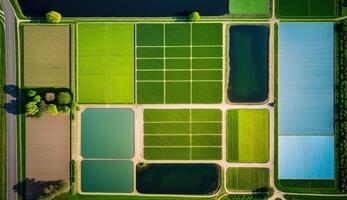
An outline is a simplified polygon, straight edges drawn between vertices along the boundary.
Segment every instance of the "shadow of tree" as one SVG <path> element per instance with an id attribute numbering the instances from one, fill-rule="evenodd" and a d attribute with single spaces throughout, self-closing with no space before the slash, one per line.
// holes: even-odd
<path id="1" fill-rule="evenodd" d="M 49 186 L 52 185 L 57 185 L 62 181 L 60 180 L 50 181 L 46 181 L 36 180 L 33 178 L 26 178 L 24 181 L 20 182 L 12 188 L 18 195 L 23 196 L 25 200 L 35 200 L 39 199 L 40 195 L 41 195 L 44 188 Z"/>
<path id="2" fill-rule="evenodd" d="M 3 88 L 5 92 L 5 93 L 11 96 L 16 99 L 12 99 L 4 104 L 4 107 L 8 113 L 15 114 L 13 115 L 21 114 L 25 113 L 25 108 L 22 103 L 25 99 L 25 97 L 22 89 L 15 85 L 7 85 Z"/>

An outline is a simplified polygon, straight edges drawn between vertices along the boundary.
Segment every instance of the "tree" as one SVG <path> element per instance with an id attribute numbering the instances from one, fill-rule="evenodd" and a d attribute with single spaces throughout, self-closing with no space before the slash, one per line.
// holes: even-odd
<path id="1" fill-rule="evenodd" d="M 54 104 L 48 104 L 46 108 L 46 112 L 47 112 L 52 115 L 54 116 L 58 114 L 58 110 L 56 105 Z"/>
<path id="2" fill-rule="evenodd" d="M 61 14 L 55 11 L 51 11 L 47 13 L 46 14 L 46 18 L 48 22 L 53 23 L 59 23 L 61 20 Z"/>
<path id="3" fill-rule="evenodd" d="M 37 105 L 37 102 L 31 101 L 32 102 L 28 102 L 26 105 L 26 115 L 29 116 L 35 116 L 39 111 L 39 109 Z"/>
<path id="4" fill-rule="evenodd" d="M 71 95 L 67 92 L 60 92 L 57 96 L 57 100 L 58 104 L 62 105 L 66 105 L 71 103 Z"/>
<path id="5" fill-rule="evenodd" d="M 66 106 L 61 106 L 59 110 L 60 112 L 65 113 L 69 113 L 70 112 L 70 108 L 69 107 L 65 105 Z"/>
<path id="6" fill-rule="evenodd" d="M 32 97 L 36 95 L 36 91 L 32 90 L 29 90 L 27 93 L 28 97 Z"/>
<path id="7" fill-rule="evenodd" d="M 34 98 L 34 102 L 39 103 L 41 100 L 41 96 L 39 95 L 35 95 Z"/>
<path id="8" fill-rule="evenodd" d="M 47 92 L 49 93 L 46 93 L 45 98 L 47 102 L 54 101 L 55 99 L 55 94 L 51 92 Z"/>
<path id="9" fill-rule="evenodd" d="M 194 12 L 189 15 L 189 21 L 192 22 L 196 22 L 200 20 L 200 16 L 199 12 L 195 12 L 197 11 Z"/>

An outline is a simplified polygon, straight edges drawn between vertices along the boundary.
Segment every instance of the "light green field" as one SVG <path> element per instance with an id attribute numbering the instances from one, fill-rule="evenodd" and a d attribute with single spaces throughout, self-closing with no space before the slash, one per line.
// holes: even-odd
<path id="1" fill-rule="evenodd" d="M 156 109 L 145 109 L 144 114 L 144 158 L 150 160 L 220 160 L 222 155 L 222 139 L 221 135 L 222 131 L 222 114 L 220 110 L 208 109 L 209 110 L 187 109 L 172 109 L 168 110 Z"/>
<path id="2" fill-rule="evenodd" d="M 257 14 L 261 14 L 268 15 L 269 13 L 269 0 L 229 0 L 229 10 L 230 14 L 251 14 L 249 15 Z"/>
<path id="3" fill-rule="evenodd" d="M 266 168 L 228 168 L 227 171 L 227 186 L 228 190 L 235 191 L 250 191 L 261 190 L 269 187 L 269 170 Z"/>
<path id="4" fill-rule="evenodd" d="M 105 24 L 81 23 L 77 25 L 78 47 L 78 103 L 134 103 L 134 24 Z"/>
<path id="5" fill-rule="evenodd" d="M 268 110 L 254 110 L 243 109 L 239 110 L 228 110 L 227 117 L 227 160 L 230 162 L 267 162 L 269 158 L 269 114 Z"/>

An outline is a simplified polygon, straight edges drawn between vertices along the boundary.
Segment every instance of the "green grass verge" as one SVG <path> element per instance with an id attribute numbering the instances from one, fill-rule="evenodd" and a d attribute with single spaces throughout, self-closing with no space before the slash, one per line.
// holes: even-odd
<path id="1" fill-rule="evenodd" d="M 6 110 L 1 108 L 0 111 L 0 178 L 0 199 L 6 199 Z M 0 93 L 0 106 L 2 107 L 6 101 L 5 96 L 5 92 L 3 88 L 6 84 L 6 71 L 5 50 L 5 36 L 4 25 L 2 19 L 0 19 L 0 49 L 1 47 L 0 56 L 0 86 L 1 84 Z"/>
<path id="2" fill-rule="evenodd" d="M 68 193 L 66 193 L 54 198 L 54 200 L 102 200 L 212 200 L 215 198 L 211 197 L 167 197 L 149 196 L 137 196 L 121 195 L 117 196 L 109 195 L 79 195 L 81 194 L 76 195 L 72 195 Z"/>
<path id="3" fill-rule="evenodd" d="M 269 0 L 262 0 L 250 1 L 230 0 L 229 3 L 229 10 L 230 14 L 245 15 L 251 15 L 249 14 L 257 15 L 255 14 L 262 15 L 269 15 Z"/>
<path id="4" fill-rule="evenodd" d="M 229 110 L 227 116 L 228 123 L 227 128 L 227 160 L 230 162 L 267 162 L 269 158 L 269 114 L 268 110 L 248 110 Z"/>
<path id="5" fill-rule="evenodd" d="M 285 199 L 288 200 L 345 200 L 346 198 L 346 196 L 339 196 L 341 197 L 335 196 L 314 196 L 300 195 L 302 196 L 298 195 L 286 195 L 288 194 L 284 195 Z"/>
<path id="6" fill-rule="evenodd" d="M 227 171 L 227 186 L 228 190 L 233 191 L 254 191 L 269 188 L 270 183 L 269 178 L 269 170 L 266 168 L 228 168 Z"/>
<path id="7" fill-rule="evenodd" d="M 105 24 L 83 23 L 77 25 L 78 43 L 78 103 L 134 103 L 134 24 Z"/>
<path id="8" fill-rule="evenodd" d="M 293 18 L 332 18 L 336 17 L 337 13 L 337 11 L 336 0 L 276 0 L 276 14 L 278 18 L 288 19 Z"/>

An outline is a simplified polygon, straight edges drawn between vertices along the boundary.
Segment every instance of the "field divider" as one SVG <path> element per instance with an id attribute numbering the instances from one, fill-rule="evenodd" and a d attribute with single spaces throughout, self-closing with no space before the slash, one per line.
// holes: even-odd
<path id="1" fill-rule="evenodd" d="M 182 146 L 157 146 L 153 145 L 155 146 L 146 145 L 145 147 L 144 145 L 144 148 L 148 147 L 151 148 L 191 148 L 189 149 L 196 148 L 222 148 L 222 146 L 200 146 L 202 145 L 198 146 L 191 146 L 193 145 L 189 146 L 191 147 L 185 146 L 180 145 Z M 192 159 L 191 157 L 190 160 Z"/>
<path id="2" fill-rule="evenodd" d="M 144 134 L 146 136 L 186 136 L 189 134 L 146 134 L 148 133 Z M 223 134 L 221 134 L 192 134 L 192 136 L 219 136 Z"/>
<path id="3" fill-rule="evenodd" d="M 136 82 L 165 82 L 163 83 L 168 82 L 221 82 L 224 80 L 165 80 L 167 81 L 163 80 L 139 80 Z"/>
<path id="4" fill-rule="evenodd" d="M 223 69 L 166 69 L 165 71 L 223 71 Z M 157 71 L 161 72 L 159 71 L 164 71 L 163 69 L 137 69 L 137 71 L 142 71 L 147 72 L 145 71 L 153 72 L 151 71 L 157 72 Z"/>

